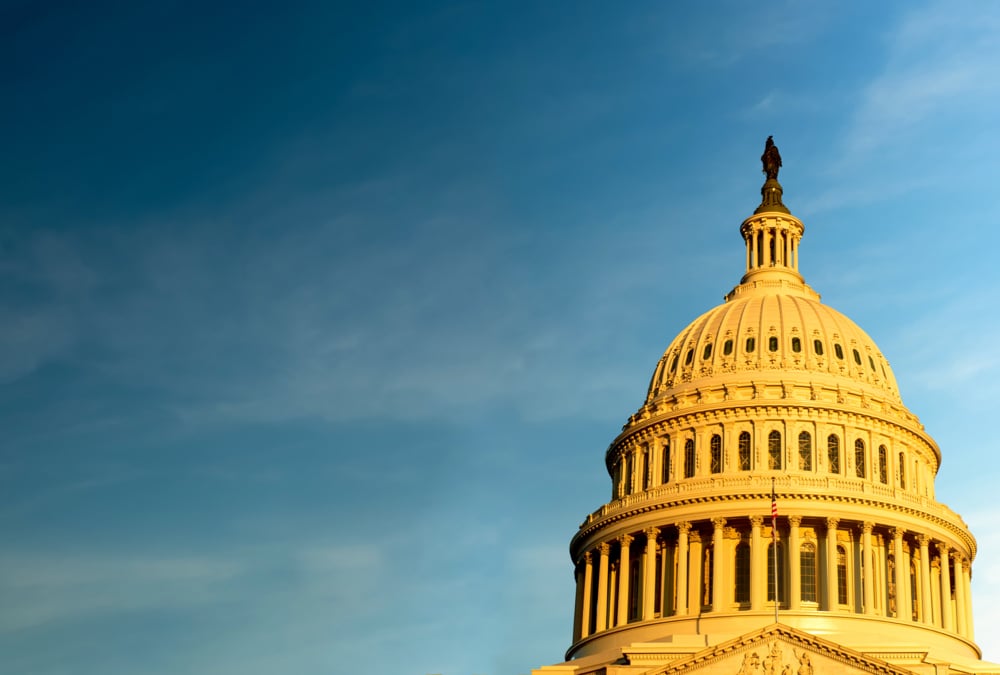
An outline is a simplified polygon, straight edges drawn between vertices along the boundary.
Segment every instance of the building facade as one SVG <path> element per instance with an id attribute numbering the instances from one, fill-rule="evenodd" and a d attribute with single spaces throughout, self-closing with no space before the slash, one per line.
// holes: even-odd
<path id="1" fill-rule="evenodd" d="M 937 445 L 903 403 L 891 367 L 873 340 L 849 318 L 824 304 L 799 273 L 799 247 L 805 227 L 783 204 L 778 150 L 769 138 L 762 161 L 766 175 L 760 206 L 739 227 L 745 246 L 745 274 L 721 304 L 694 320 L 672 341 L 655 368 L 644 403 L 606 450 L 605 462 L 611 481 L 611 500 L 586 518 L 569 545 L 577 579 L 572 640 L 564 663 L 535 670 L 535 674 L 665 673 L 704 669 L 742 675 L 809 675 L 832 672 L 999 673 L 1000 666 L 981 661 L 974 634 L 970 580 L 977 543 L 959 515 L 935 499 L 934 481 L 942 456 Z"/>

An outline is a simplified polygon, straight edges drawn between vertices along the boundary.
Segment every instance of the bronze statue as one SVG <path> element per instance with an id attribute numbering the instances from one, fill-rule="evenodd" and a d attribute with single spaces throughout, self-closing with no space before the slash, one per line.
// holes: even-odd
<path id="1" fill-rule="evenodd" d="M 773 140 L 773 136 L 768 136 L 765 146 L 764 152 L 761 157 L 764 172 L 768 180 L 773 179 L 777 180 L 778 172 L 782 165 L 781 157 L 778 149 Z"/>

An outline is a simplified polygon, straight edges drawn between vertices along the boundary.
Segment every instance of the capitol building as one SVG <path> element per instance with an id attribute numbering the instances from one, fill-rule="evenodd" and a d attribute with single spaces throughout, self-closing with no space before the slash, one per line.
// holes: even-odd
<path id="1" fill-rule="evenodd" d="M 534 675 L 645 675 L 689 672 L 737 675 L 823 675 L 835 673 L 1000 674 L 1000 665 L 984 662 L 975 641 L 970 581 L 977 543 L 960 516 L 936 499 L 934 482 L 942 457 L 939 447 L 904 403 L 888 360 L 868 334 L 851 319 L 825 304 L 798 272 L 804 224 L 785 207 L 778 178 L 781 156 L 769 137 L 762 160 L 766 176 L 760 206 L 739 226 L 745 247 L 745 272 L 723 302 L 692 321 L 674 338 L 654 368 L 644 402 L 606 449 L 605 464 L 610 480 L 609 502 L 587 516 L 569 545 L 577 583 L 571 641 L 563 663 L 535 669 Z"/>

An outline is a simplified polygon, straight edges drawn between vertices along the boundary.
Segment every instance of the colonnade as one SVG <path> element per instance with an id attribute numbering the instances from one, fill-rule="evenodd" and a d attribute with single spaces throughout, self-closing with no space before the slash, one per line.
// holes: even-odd
<path id="1" fill-rule="evenodd" d="M 629 533 L 596 544 L 579 555 L 576 568 L 577 592 L 573 641 L 633 622 L 665 618 L 748 611 L 773 611 L 776 589 L 781 610 L 842 612 L 884 617 L 929 625 L 972 639 L 971 561 L 961 552 L 924 534 L 865 522 L 794 516 L 778 518 L 778 530 L 773 540 L 770 520 L 760 516 L 680 522 Z"/>
<path id="2" fill-rule="evenodd" d="M 798 244 L 801 237 L 801 230 L 795 233 L 787 224 L 761 225 L 755 222 L 753 227 L 744 233 L 746 244 L 746 268 L 748 272 L 757 268 L 766 267 L 783 266 L 798 271 Z"/>

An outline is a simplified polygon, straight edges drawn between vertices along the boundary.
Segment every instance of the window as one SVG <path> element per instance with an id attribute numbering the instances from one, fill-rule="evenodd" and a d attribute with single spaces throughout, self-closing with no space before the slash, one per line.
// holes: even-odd
<path id="1" fill-rule="evenodd" d="M 853 349 L 853 355 L 855 362 L 858 366 L 862 366 L 862 361 L 861 356 L 858 350 L 857 349 Z"/>
<path id="2" fill-rule="evenodd" d="M 829 435 L 827 444 L 828 448 L 828 469 L 830 473 L 840 473 L 839 438 L 834 434 Z"/>
<path id="3" fill-rule="evenodd" d="M 847 566 L 847 558 L 846 549 L 842 546 L 837 546 L 837 590 L 838 604 L 843 605 L 848 604 L 848 589 Z"/>
<path id="4" fill-rule="evenodd" d="M 712 344 L 706 344 L 704 348 L 703 353 L 702 359 L 707 361 L 710 357 L 712 352 Z"/>
<path id="5" fill-rule="evenodd" d="M 775 352 L 778 350 L 779 342 L 778 338 L 775 336 L 770 336 L 768 340 L 768 348 L 770 352 Z"/>
<path id="6" fill-rule="evenodd" d="M 769 469 L 774 470 L 779 470 L 782 468 L 781 455 L 781 435 L 779 431 L 775 430 L 770 432 L 768 439 Z"/>
<path id="7" fill-rule="evenodd" d="M 834 347 L 835 349 L 835 354 L 838 359 L 843 360 L 844 358 L 844 353 L 842 348 L 839 343 L 835 343 Z"/>
<path id="8" fill-rule="evenodd" d="M 745 345 L 745 351 L 749 353 L 754 352 L 755 348 L 755 338 L 751 337 L 747 337 Z"/>
<path id="9" fill-rule="evenodd" d="M 649 490 L 651 479 L 651 454 L 648 445 L 644 445 L 642 453 L 642 490 Z"/>
<path id="10" fill-rule="evenodd" d="M 751 437 L 749 432 L 744 431 L 740 433 L 738 441 L 739 447 L 739 466 L 741 471 L 751 471 Z"/>
<path id="11" fill-rule="evenodd" d="M 865 445 L 862 439 L 856 439 L 855 444 L 855 464 L 856 476 L 859 478 L 866 478 L 865 451 Z"/>
<path id="12" fill-rule="evenodd" d="M 919 602 L 917 594 L 917 589 L 919 582 L 917 575 L 916 563 L 911 559 L 910 566 L 910 597 L 911 619 L 915 621 L 918 620 Z"/>
<path id="13" fill-rule="evenodd" d="M 722 471 L 722 439 L 720 435 L 716 434 L 711 437 L 710 444 L 710 456 L 711 460 L 710 465 L 712 474 L 719 473 Z"/>
<path id="14" fill-rule="evenodd" d="M 678 361 L 679 355 L 675 355 L 673 359 L 672 360 L 670 368 L 671 373 L 675 372 L 678 364 Z"/>
<path id="15" fill-rule="evenodd" d="M 824 352 L 822 340 L 816 339 L 814 342 L 814 350 L 817 356 L 822 356 Z"/>
<path id="16" fill-rule="evenodd" d="M 685 442 L 685 446 L 684 469 L 685 478 L 693 477 L 695 472 L 695 448 L 693 439 L 687 439 Z"/>
<path id="17" fill-rule="evenodd" d="M 906 487 L 905 466 L 905 456 L 903 452 L 900 452 L 898 457 L 899 459 L 899 487 L 903 489 L 907 488 Z"/>
<path id="18" fill-rule="evenodd" d="M 887 484 L 887 450 L 885 446 L 881 445 L 878 450 L 878 461 L 879 479 L 882 484 Z"/>
<path id="19" fill-rule="evenodd" d="M 812 447 L 811 436 L 808 432 L 804 431 L 799 434 L 798 440 L 799 454 L 799 469 L 803 471 L 812 471 Z"/>
<path id="20" fill-rule="evenodd" d="M 669 482 L 670 478 L 670 472 L 671 454 L 669 438 L 664 438 L 662 452 L 661 482 L 665 484 Z"/>
<path id="21" fill-rule="evenodd" d="M 735 585 L 734 600 L 738 603 L 750 603 L 750 566 L 751 560 L 750 551 L 750 547 L 746 542 L 742 542 L 736 546 L 735 555 Z"/>
<path id="22" fill-rule="evenodd" d="M 633 454 L 630 453 L 625 456 L 625 464 L 623 480 L 624 483 L 623 494 L 628 495 L 632 493 L 633 458 Z"/>
<path id="23" fill-rule="evenodd" d="M 801 600 L 805 602 L 817 602 L 817 582 L 816 549 L 815 544 L 808 542 L 802 545 L 800 551 L 800 568 Z"/>
<path id="24" fill-rule="evenodd" d="M 775 577 L 777 576 L 777 586 L 779 602 L 785 595 L 785 585 L 784 574 L 785 570 L 783 544 L 780 542 L 777 543 L 777 554 L 775 554 L 775 545 L 773 542 L 768 544 L 767 555 L 767 601 L 775 601 Z M 775 574 L 775 558 L 777 558 L 777 574 Z"/>
<path id="25" fill-rule="evenodd" d="M 876 369 L 874 362 L 871 356 L 869 354 L 868 359 L 872 372 L 873 371 L 877 370 Z"/>
<path id="26" fill-rule="evenodd" d="M 724 343 L 723 352 L 725 356 L 731 355 L 733 351 L 733 342 L 731 339 L 727 339 Z"/>
<path id="27" fill-rule="evenodd" d="M 798 353 L 801 352 L 801 340 L 797 337 L 793 337 L 791 341 L 792 352 Z"/>
<path id="28" fill-rule="evenodd" d="M 693 349 L 689 349 L 686 354 L 685 359 L 685 365 L 691 365 L 693 361 L 694 351 Z"/>

